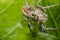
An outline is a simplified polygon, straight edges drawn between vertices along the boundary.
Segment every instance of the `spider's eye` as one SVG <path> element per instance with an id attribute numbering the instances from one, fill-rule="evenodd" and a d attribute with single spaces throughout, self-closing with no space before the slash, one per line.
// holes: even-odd
<path id="1" fill-rule="evenodd" d="M 39 16 L 36 17 L 39 18 Z"/>
<path id="2" fill-rule="evenodd" d="M 32 16 L 37 16 L 34 14 L 32 14 Z"/>
<path id="3" fill-rule="evenodd" d="M 38 20 L 40 19 L 35 19 Z"/>

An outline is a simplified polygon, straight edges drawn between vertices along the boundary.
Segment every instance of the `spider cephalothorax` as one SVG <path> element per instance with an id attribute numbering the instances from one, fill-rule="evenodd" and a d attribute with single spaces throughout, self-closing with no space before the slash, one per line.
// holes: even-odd
<path id="1" fill-rule="evenodd" d="M 40 22 L 45 22 L 47 18 L 47 14 L 46 14 L 41 10 L 45 10 L 43 9 L 37 9 L 33 10 L 34 8 L 31 9 L 31 7 L 24 6 L 23 9 L 24 15 L 28 17 L 33 18 L 35 21 Z M 35 6 L 35 8 L 36 8 L 36 7 Z"/>
<path id="2" fill-rule="evenodd" d="M 33 5 L 34 1 L 35 0 L 32 0 L 31 4 L 29 5 L 28 6 L 27 0 L 25 0 L 26 4 L 26 6 L 23 6 L 22 11 L 23 9 L 23 13 L 27 18 L 28 16 L 28 20 L 31 19 L 28 25 L 29 28 L 32 33 L 32 29 L 30 25 L 32 21 L 34 21 L 38 23 L 40 23 L 40 27 L 42 31 L 55 30 L 54 28 L 46 28 L 44 24 L 47 19 L 47 14 L 45 12 L 47 11 L 45 10 L 55 6 L 60 5 L 58 4 L 45 7 L 42 7 L 37 4 L 41 2 L 41 0 L 39 0 L 35 6 Z"/>
<path id="3" fill-rule="evenodd" d="M 39 10 L 35 10 L 32 15 L 35 20 L 39 22 L 45 22 L 47 18 L 47 14 L 46 14 L 42 11 L 38 9 Z"/>

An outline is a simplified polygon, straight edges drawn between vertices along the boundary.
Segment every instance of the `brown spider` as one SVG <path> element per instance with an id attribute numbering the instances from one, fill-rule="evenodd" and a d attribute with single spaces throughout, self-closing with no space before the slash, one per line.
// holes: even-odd
<path id="1" fill-rule="evenodd" d="M 23 9 L 23 13 L 27 18 L 27 19 L 31 21 L 29 22 L 28 26 L 31 32 L 33 32 L 32 29 L 32 27 L 30 26 L 32 22 L 36 22 L 40 24 L 40 27 L 41 31 L 47 32 L 49 30 L 57 30 L 54 28 L 46 28 L 44 23 L 46 22 L 47 18 L 47 14 L 45 12 L 47 11 L 45 10 L 56 6 L 60 4 L 58 4 L 49 6 L 43 7 L 38 5 L 41 1 L 42 0 L 38 0 L 38 2 L 34 5 L 33 6 L 34 0 L 32 0 L 31 4 L 29 5 L 28 6 L 27 0 L 25 0 L 26 5 L 24 7 L 23 5 L 22 11 Z"/>

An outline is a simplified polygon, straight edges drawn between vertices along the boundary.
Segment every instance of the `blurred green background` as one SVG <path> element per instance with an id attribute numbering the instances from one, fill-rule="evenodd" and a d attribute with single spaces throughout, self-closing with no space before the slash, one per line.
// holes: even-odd
<path id="1" fill-rule="evenodd" d="M 60 29 L 59 31 L 60 27 L 60 5 L 55 7 L 49 9 L 49 11 L 48 9 L 46 13 L 48 14 L 48 20 L 46 22 L 46 27 L 52 27 L 57 28 L 57 30 L 50 33 L 53 35 L 49 35 L 48 33 L 40 33 L 40 35 L 35 37 L 32 36 L 27 26 L 28 23 L 26 21 L 22 23 L 21 22 L 24 18 L 23 13 L 22 15 L 23 11 L 22 13 L 22 8 L 25 4 L 24 0 L 0 0 L 0 40 L 60 40 Z M 38 5 L 43 6 L 53 5 L 59 3 L 60 3 L 60 0 L 42 0 L 41 4 Z M 35 1 L 34 3 L 35 5 L 38 0 L 33 0 Z M 27 0 L 30 5 L 31 0 Z"/>

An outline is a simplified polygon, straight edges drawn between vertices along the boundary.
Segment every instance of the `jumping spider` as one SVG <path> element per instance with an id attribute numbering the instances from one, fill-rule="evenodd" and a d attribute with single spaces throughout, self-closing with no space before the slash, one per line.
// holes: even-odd
<path id="1" fill-rule="evenodd" d="M 36 22 L 41 25 L 39 26 L 40 28 L 39 29 L 44 32 L 46 32 L 50 30 L 57 30 L 54 28 L 47 28 L 45 27 L 45 23 L 47 19 L 47 14 L 45 12 L 47 11 L 45 10 L 56 6 L 60 4 L 58 4 L 49 6 L 43 7 L 38 5 L 41 1 L 42 0 L 38 0 L 38 2 L 34 5 L 33 6 L 34 0 L 32 0 L 31 4 L 29 5 L 28 6 L 27 0 L 25 0 L 25 4 L 27 5 L 23 6 L 22 11 L 23 9 L 23 13 L 29 21 L 28 26 L 31 32 L 33 33 L 33 28 L 31 26 L 32 22 Z"/>

